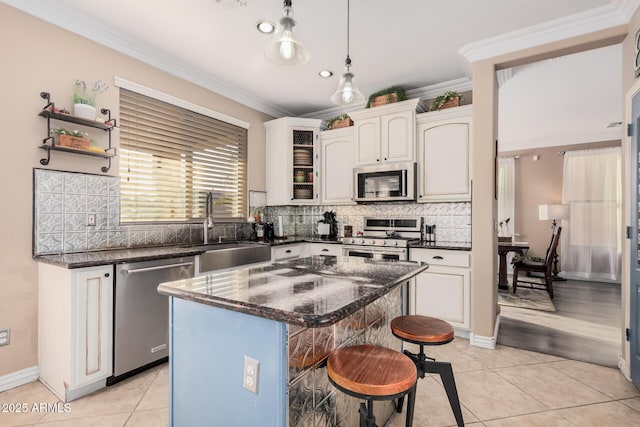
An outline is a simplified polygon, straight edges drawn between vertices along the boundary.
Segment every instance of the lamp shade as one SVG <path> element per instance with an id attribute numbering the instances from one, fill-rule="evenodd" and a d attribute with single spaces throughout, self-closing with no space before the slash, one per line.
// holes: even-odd
<path id="1" fill-rule="evenodd" d="M 297 39 L 294 34 L 294 28 L 296 24 L 293 18 L 293 12 L 290 0 L 287 0 L 284 5 L 282 18 L 279 20 L 274 32 L 273 41 L 268 44 L 265 50 L 265 56 L 272 62 L 279 65 L 286 65 L 293 66 L 306 64 L 310 58 L 309 51 Z"/>
<path id="2" fill-rule="evenodd" d="M 332 102 L 337 105 L 348 105 L 363 102 L 364 97 L 353 80 L 355 76 L 350 72 L 349 67 L 346 67 L 346 71 L 341 77 L 336 91 L 331 98 Z"/>
<path id="3" fill-rule="evenodd" d="M 564 204 L 544 204 L 538 206 L 539 210 L 539 220 L 554 220 L 569 219 L 569 206 Z"/>

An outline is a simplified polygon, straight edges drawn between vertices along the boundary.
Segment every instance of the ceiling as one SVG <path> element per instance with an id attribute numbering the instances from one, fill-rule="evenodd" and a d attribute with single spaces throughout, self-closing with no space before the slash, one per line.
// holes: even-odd
<path id="1" fill-rule="evenodd" d="M 272 115 L 303 115 L 331 108 L 330 97 L 335 90 L 346 57 L 346 0 L 292 0 L 298 37 L 310 51 L 311 59 L 306 65 L 295 67 L 278 66 L 271 63 L 264 56 L 264 47 L 272 38 L 257 31 L 256 24 L 261 18 L 276 22 L 282 11 L 282 0 L 112 0 L 108 2 L 93 0 L 58 0 L 54 3 L 46 0 L 0 0 L 41 18 L 153 64 L 168 70 L 187 70 L 192 81 Z M 425 0 L 351 0 L 351 57 L 356 81 L 365 96 L 392 85 L 402 85 L 407 91 L 467 77 L 463 60 L 458 51 L 468 44 L 603 6 L 619 4 L 621 0 L 455 0 L 447 1 Z M 322 79 L 317 74 L 323 68 L 335 72 L 332 78 Z"/>

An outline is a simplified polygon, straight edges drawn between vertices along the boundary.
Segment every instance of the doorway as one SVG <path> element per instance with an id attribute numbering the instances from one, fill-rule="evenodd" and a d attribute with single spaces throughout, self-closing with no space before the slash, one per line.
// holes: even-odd
<path id="1" fill-rule="evenodd" d="M 528 255 L 544 257 L 549 240 L 551 220 L 541 221 L 538 214 L 538 205 L 562 203 L 563 154 L 569 150 L 584 149 L 620 145 L 621 127 L 604 129 L 593 127 L 597 121 L 591 116 L 605 113 L 596 109 L 582 109 L 580 104 L 597 105 L 614 113 L 608 122 L 618 122 L 622 114 L 620 106 L 620 70 L 598 70 L 598 66 L 587 66 L 592 61 L 599 63 L 604 57 L 607 64 L 620 63 L 621 47 L 617 45 L 515 68 L 499 77 L 499 156 L 513 159 L 515 166 L 514 205 L 511 220 L 514 241 L 526 241 L 530 249 Z M 555 312 L 501 306 L 498 343 L 573 359 L 616 367 L 622 350 L 620 341 L 622 320 L 620 284 L 593 281 L 568 280 L 554 281 L 555 295 L 553 301 Z M 548 104 L 554 96 L 570 91 L 575 99 L 580 87 L 597 88 L 583 96 L 602 98 L 598 100 L 572 99 L 564 106 Z M 589 83 L 579 79 L 595 77 L 600 81 L 616 84 L 619 92 L 601 87 L 600 83 Z M 589 76 L 582 76 L 580 70 L 591 69 Z M 498 211 L 498 218 L 505 215 Z M 560 268 L 563 256 L 560 252 Z"/>

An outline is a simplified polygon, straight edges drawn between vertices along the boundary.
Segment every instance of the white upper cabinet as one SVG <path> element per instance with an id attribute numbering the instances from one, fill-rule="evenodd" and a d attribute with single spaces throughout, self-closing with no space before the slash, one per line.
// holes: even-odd
<path id="1" fill-rule="evenodd" d="M 356 204 L 353 201 L 353 127 L 348 127 L 339 129 L 326 131 L 320 134 L 320 143 L 321 149 L 320 161 L 321 165 L 320 172 L 320 178 L 321 184 L 320 193 L 321 195 L 320 200 L 322 204 Z"/>
<path id="2" fill-rule="evenodd" d="M 354 120 L 354 166 L 376 164 L 388 162 L 415 161 L 415 122 L 416 116 L 415 111 L 419 98 L 399 102 L 349 113 L 350 117 Z"/>
<path id="3" fill-rule="evenodd" d="M 470 167 L 471 141 L 471 105 L 417 115 L 417 139 L 419 163 L 418 202 L 444 201 L 471 201 L 471 171 Z"/>
<path id="4" fill-rule="evenodd" d="M 264 123 L 266 131 L 266 180 L 267 202 L 268 206 L 299 204 L 317 204 L 319 200 L 319 186 L 317 182 L 318 158 L 317 138 L 321 121 L 316 119 L 286 118 L 281 118 Z"/>

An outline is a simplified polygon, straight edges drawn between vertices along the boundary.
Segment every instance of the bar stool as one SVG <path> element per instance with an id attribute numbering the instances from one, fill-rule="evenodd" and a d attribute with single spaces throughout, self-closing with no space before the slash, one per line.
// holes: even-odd
<path id="1" fill-rule="evenodd" d="M 401 399 L 408 394 L 406 421 L 406 427 L 412 427 L 415 399 L 415 390 L 417 379 L 417 371 L 414 363 L 402 353 L 383 347 L 365 344 L 352 346 L 339 349 L 332 352 L 327 361 L 327 372 L 330 382 L 339 390 L 350 396 L 362 399 L 366 399 L 367 403 L 361 403 L 359 411 L 360 415 L 360 427 L 376 427 L 375 418 L 373 412 L 373 400 L 390 400 Z"/>
<path id="2" fill-rule="evenodd" d="M 436 318 L 418 315 L 407 315 L 394 318 L 390 324 L 393 335 L 402 340 L 419 345 L 419 354 L 414 354 L 405 349 L 404 353 L 412 359 L 416 366 L 419 378 L 424 378 L 426 373 L 436 373 L 440 375 L 450 404 L 458 426 L 463 427 L 464 423 L 452 367 L 449 362 L 438 362 L 433 358 L 427 357 L 424 352 L 424 345 L 442 345 L 451 342 L 454 337 L 454 329 L 448 322 Z M 399 412 L 402 408 L 402 400 L 397 407 Z"/>

